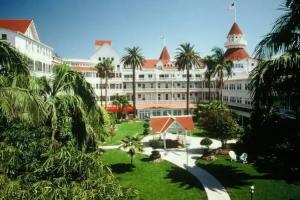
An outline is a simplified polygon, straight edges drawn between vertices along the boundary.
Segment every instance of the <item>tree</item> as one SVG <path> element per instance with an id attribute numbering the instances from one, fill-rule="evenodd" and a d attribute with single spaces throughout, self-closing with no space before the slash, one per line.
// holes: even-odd
<path id="1" fill-rule="evenodd" d="M 90 85 L 84 81 L 83 75 L 72 71 L 65 65 L 57 67 L 51 81 L 41 78 L 35 78 L 23 73 L 20 65 L 8 68 L 13 63 L 2 63 L 0 67 L 10 70 L 5 70 L 5 75 L 0 74 L 0 193 L 1 199 L 77 199 L 133 199 L 137 196 L 135 190 L 122 188 L 116 181 L 107 167 L 103 165 L 98 151 L 94 148 L 89 148 L 87 153 L 79 144 L 79 140 L 86 141 L 86 146 L 90 146 L 93 141 L 89 140 L 89 136 L 82 134 L 82 130 L 97 135 L 99 131 L 103 131 L 103 124 L 106 124 L 106 119 L 101 117 L 93 97 L 93 93 L 89 93 Z M 57 119 L 54 125 L 52 121 L 54 114 Z M 53 143 L 53 126 L 56 129 Z"/>
<path id="2" fill-rule="evenodd" d="M 260 60 L 259 65 L 251 72 L 251 84 L 254 107 L 258 109 L 265 107 L 268 112 L 279 98 L 281 103 L 288 97 L 293 109 L 297 112 L 297 119 L 299 124 L 300 112 L 300 64 L 300 47 L 299 43 L 300 37 L 300 20 L 299 22 L 300 14 L 300 5 L 298 0 L 286 0 L 286 2 L 281 9 L 286 12 L 276 20 L 272 29 L 257 46 L 255 50 L 256 58 Z M 298 126 L 298 134 L 300 134 L 300 125 Z"/>
<path id="3" fill-rule="evenodd" d="M 103 101 L 102 96 L 103 98 L 102 90 L 103 86 L 102 88 L 102 79 L 106 78 L 105 77 L 105 72 L 103 67 L 100 61 L 95 67 L 97 69 L 97 73 L 100 81 L 99 83 L 100 95 L 100 105 L 103 106 Z"/>
<path id="4" fill-rule="evenodd" d="M 251 125 L 250 129 L 242 139 L 242 147 L 246 146 L 252 153 L 254 159 L 257 156 L 264 157 L 267 163 L 272 161 L 272 167 L 277 167 L 279 171 L 284 171 L 285 177 L 287 172 L 291 172 L 291 168 L 299 168 L 300 164 L 299 159 L 294 159 L 294 157 L 299 157 L 300 145 L 300 56 L 300 4 L 298 0 L 286 0 L 281 9 L 284 13 L 275 22 L 271 30 L 261 41 L 255 48 L 255 57 L 259 60 L 258 64 L 250 74 L 251 78 L 250 86 L 252 94 L 253 104 L 254 111 L 251 116 Z M 282 112 L 275 112 L 275 106 L 286 105 L 295 112 L 294 117 L 286 117 Z"/>
<path id="5" fill-rule="evenodd" d="M 239 126 L 231 110 L 221 102 L 217 101 L 212 101 L 211 103 L 207 105 L 203 114 L 203 116 L 201 119 L 201 123 L 208 136 L 211 137 L 221 140 L 222 146 L 223 147 L 227 146 L 226 145 L 226 141 L 229 139 L 235 138 L 243 133 L 243 129 Z"/>
<path id="6" fill-rule="evenodd" d="M 214 60 L 212 56 L 206 56 L 204 59 L 204 61 L 207 67 L 207 69 L 205 73 L 205 78 L 206 78 L 208 82 L 209 94 L 209 102 L 211 102 L 211 78 L 213 77 L 214 73 L 214 69 L 216 65 Z"/>
<path id="7" fill-rule="evenodd" d="M 200 141 L 200 145 L 206 146 L 207 148 L 208 150 L 209 148 L 209 146 L 213 143 L 212 140 L 207 137 L 206 137 Z"/>
<path id="8" fill-rule="evenodd" d="M 176 68 L 179 70 L 186 70 L 187 83 L 187 87 L 186 96 L 187 96 L 186 103 L 186 111 L 188 115 L 189 113 L 189 101 L 190 95 L 189 91 L 190 85 L 190 70 L 192 70 L 192 67 L 198 67 L 201 65 L 200 60 L 200 55 L 194 50 L 194 46 L 189 43 L 184 43 L 179 46 L 179 48 L 177 48 L 177 52 L 175 57 L 176 61 Z"/>
<path id="9" fill-rule="evenodd" d="M 128 66 L 132 68 L 132 77 L 133 95 L 133 105 L 134 117 L 136 117 L 136 80 L 135 73 L 136 75 L 136 70 L 141 68 L 143 65 L 145 60 L 141 52 L 141 48 L 139 47 L 134 47 L 132 48 L 127 48 L 125 49 L 126 53 L 122 58 L 121 61 L 125 64 L 123 65 Z"/>
<path id="10" fill-rule="evenodd" d="M 112 77 L 113 73 L 114 65 L 113 67 L 112 60 L 108 59 L 104 59 L 103 61 L 99 63 L 96 67 L 98 71 L 99 75 L 99 78 L 101 75 L 104 79 L 105 77 L 105 108 L 107 108 L 107 98 L 108 100 L 107 93 L 108 83 L 108 79 Z M 102 75 L 103 73 L 103 77 Z"/>
<path id="11" fill-rule="evenodd" d="M 131 159 L 131 164 L 133 167 L 133 158 L 136 153 L 136 152 L 141 151 L 139 152 L 143 151 L 143 145 L 138 136 L 126 136 L 125 139 L 122 140 L 123 145 L 122 146 L 123 148 L 128 150 L 128 153 Z"/>
<path id="12" fill-rule="evenodd" d="M 118 107 L 118 112 L 121 119 L 123 119 L 124 112 L 124 108 L 129 105 L 129 103 L 126 96 L 124 95 L 120 95 L 122 96 L 117 95 L 112 103 L 114 105 Z M 122 109 L 119 109 L 120 108 Z"/>
<path id="13" fill-rule="evenodd" d="M 225 55 L 224 50 L 218 47 L 216 47 L 212 49 L 213 53 L 212 58 L 213 58 L 214 66 L 214 71 L 213 75 L 218 77 L 217 86 L 219 90 L 218 100 L 222 101 L 222 91 L 224 84 L 224 77 L 225 77 L 229 78 L 232 74 L 233 62 L 225 59 Z"/>

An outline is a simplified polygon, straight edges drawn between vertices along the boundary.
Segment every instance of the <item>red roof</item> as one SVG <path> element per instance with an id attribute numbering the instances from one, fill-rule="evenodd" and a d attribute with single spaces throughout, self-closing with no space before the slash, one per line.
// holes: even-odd
<path id="1" fill-rule="evenodd" d="M 11 30 L 17 32 L 25 33 L 27 30 L 29 26 L 32 21 L 31 19 L 0 19 L 0 27 L 3 28 Z"/>
<path id="2" fill-rule="evenodd" d="M 177 118 L 176 116 L 176 121 L 185 129 L 189 131 L 193 131 L 194 129 L 194 125 L 192 117 L 190 116 L 186 117 L 188 116 L 178 116 Z"/>
<path id="3" fill-rule="evenodd" d="M 109 44 L 111 47 L 112 41 L 113 40 L 96 40 L 95 43 L 95 45 L 99 45 L 100 46 L 104 44 Z"/>
<path id="4" fill-rule="evenodd" d="M 243 34 L 238 24 L 235 22 L 232 26 L 228 34 L 228 36 L 231 35 L 239 35 Z"/>
<path id="5" fill-rule="evenodd" d="M 73 67 L 72 65 L 71 69 L 78 72 L 93 72 L 98 71 L 93 67 L 88 67 L 90 66 L 82 67 L 77 67 L 79 66 Z"/>
<path id="6" fill-rule="evenodd" d="M 226 50 L 225 55 L 225 59 L 233 61 L 237 61 L 250 58 L 249 54 L 246 52 L 244 48 L 230 48 Z"/>
<path id="7" fill-rule="evenodd" d="M 155 66 L 158 61 L 159 60 L 153 59 L 148 59 L 146 60 L 145 61 L 143 67 L 144 68 L 152 69 L 156 67 L 157 66 Z"/>
<path id="8" fill-rule="evenodd" d="M 161 116 L 159 117 L 151 117 L 150 122 L 150 123 L 152 130 L 153 133 L 165 133 L 167 130 L 174 122 L 177 123 L 183 128 L 188 131 L 192 131 L 194 130 L 194 126 L 192 118 L 192 116 Z"/>
<path id="9" fill-rule="evenodd" d="M 159 59 L 162 60 L 170 60 L 170 56 L 167 48 L 165 47 L 164 47 L 160 55 Z"/>

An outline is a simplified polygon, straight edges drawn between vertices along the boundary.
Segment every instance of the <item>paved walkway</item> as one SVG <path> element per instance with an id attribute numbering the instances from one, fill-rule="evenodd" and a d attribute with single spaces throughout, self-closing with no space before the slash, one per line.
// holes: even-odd
<path id="1" fill-rule="evenodd" d="M 202 156 L 202 149 L 205 147 L 201 147 L 200 142 L 203 138 L 197 137 L 193 137 L 187 136 L 187 141 L 189 145 L 188 150 L 188 154 L 185 148 L 178 149 L 178 148 L 163 150 L 165 149 L 155 149 L 161 152 L 162 159 L 166 160 L 182 168 L 187 170 L 196 177 L 203 186 L 206 192 L 208 200 L 230 200 L 229 196 L 225 189 L 217 179 L 209 173 L 203 169 L 195 165 L 195 161 Z M 149 140 L 153 140 L 153 134 L 145 137 L 142 141 L 145 145 L 143 154 L 150 155 L 153 149 L 148 145 Z M 210 148 L 217 148 L 221 146 L 220 142 L 214 139 Z M 103 146 L 100 148 L 107 149 L 113 149 L 120 148 L 120 145 L 115 145 L 113 146 Z M 165 139 L 176 139 L 176 135 L 172 134 L 167 134 Z"/>

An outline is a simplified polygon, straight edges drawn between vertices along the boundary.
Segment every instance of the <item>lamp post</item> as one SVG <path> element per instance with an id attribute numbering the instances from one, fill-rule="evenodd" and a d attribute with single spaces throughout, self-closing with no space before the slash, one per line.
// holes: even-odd
<path id="1" fill-rule="evenodd" d="M 250 185 L 250 191 L 249 189 L 250 195 L 251 200 L 253 200 L 254 190 L 255 188 L 253 184 L 251 187 Z"/>
<path id="2" fill-rule="evenodd" d="M 188 141 L 187 140 L 187 131 L 185 131 L 185 140 L 186 154 L 186 168 L 188 172 L 189 170 L 188 163 L 189 165 L 188 158 L 188 146 L 190 145 Z"/>

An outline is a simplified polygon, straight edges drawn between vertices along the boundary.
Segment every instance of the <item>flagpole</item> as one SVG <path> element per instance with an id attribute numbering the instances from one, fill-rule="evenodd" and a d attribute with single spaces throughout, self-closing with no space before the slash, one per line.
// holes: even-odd
<path id="1" fill-rule="evenodd" d="M 236 14 L 237 6 L 235 1 L 234 3 L 234 22 L 236 22 L 236 16 L 237 18 Z"/>

